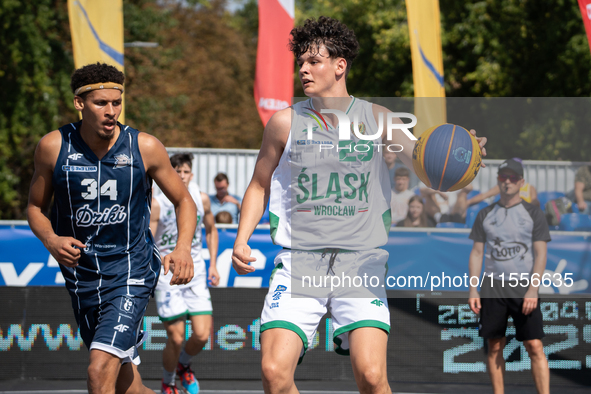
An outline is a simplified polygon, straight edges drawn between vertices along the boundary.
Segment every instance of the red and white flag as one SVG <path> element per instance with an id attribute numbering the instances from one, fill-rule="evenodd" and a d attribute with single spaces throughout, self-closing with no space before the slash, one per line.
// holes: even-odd
<path id="1" fill-rule="evenodd" d="M 589 44 L 591 50 L 591 0 L 578 0 L 578 3 L 582 14 L 582 18 L 584 23 L 587 36 Z"/>
<path id="2" fill-rule="evenodd" d="M 278 110 L 288 107 L 292 102 L 294 82 L 293 78 L 294 68 L 294 58 L 288 47 L 290 32 L 294 26 L 294 0 L 259 0 L 259 28 L 255 83 L 254 84 L 254 96 L 259 114 L 264 125 L 266 125 L 271 116 Z"/>

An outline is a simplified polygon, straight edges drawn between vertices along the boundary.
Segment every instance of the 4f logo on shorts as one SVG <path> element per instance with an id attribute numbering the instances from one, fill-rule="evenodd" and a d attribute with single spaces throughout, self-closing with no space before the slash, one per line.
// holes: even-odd
<path id="1" fill-rule="evenodd" d="M 128 313 L 133 313 L 134 308 L 134 304 L 132 299 L 131 298 L 124 297 L 121 301 L 120 309 Z"/>
<path id="2" fill-rule="evenodd" d="M 114 329 L 120 332 L 124 332 L 128 330 L 129 328 L 129 326 L 121 324 L 120 324 L 116 326 L 115 325 Z"/>
<path id="3" fill-rule="evenodd" d="M 384 302 L 378 299 L 374 299 L 376 300 L 371 301 L 371 304 L 373 304 L 379 307 L 383 305 L 384 303 Z"/>

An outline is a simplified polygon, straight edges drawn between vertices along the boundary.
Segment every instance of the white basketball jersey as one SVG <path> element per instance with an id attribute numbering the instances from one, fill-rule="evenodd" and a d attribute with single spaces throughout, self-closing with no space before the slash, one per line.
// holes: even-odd
<path id="1" fill-rule="evenodd" d="M 162 256 L 164 256 L 172 252 L 177 244 L 178 234 L 175 211 L 174 206 L 170 200 L 162 193 L 154 197 L 160 205 L 160 212 L 159 221 L 155 237 L 156 243 Z M 199 188 L 195 183 L 190 182 L 189 187 L 189 191 L 197 207 L 197 226 L 192 242 L 191 253 L 194 260 L 201 259 L 202 239 L 202 231 L 204 211 L 203 204 Z"/>
<path id="2" fill-rule="evenodd" d="M 285 149 L 273 174 L 271 183 L 270 210 L 271 233 L 274 243 L 287 248 L 310 250 L 329 248 L 338 248 L 350 250 L 369 250 L 386 244 L 391 223 L 390 207 L 391 189 L 388 170 L 382 157 L 383 146 L 380 138 L 372 141 L 358 139 L 351 130 L 347 140 L 339 140 L 339 129 L 326 122 L 314 108 L 311 99 L 293 105 L 291 129 Z M 371 103 L 351 97 L 347 113 L 351 123 L 357 115 L 360 133 L 375 134 L 377 129 Z M 311 123 L 313 139 L 308 139 L 308 127 Z"/>

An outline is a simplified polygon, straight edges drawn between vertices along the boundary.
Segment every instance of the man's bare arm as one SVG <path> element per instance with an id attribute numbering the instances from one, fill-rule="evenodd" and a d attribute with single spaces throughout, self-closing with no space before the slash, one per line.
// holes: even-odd
<path id="1" fill-rule="evenodd" d="M 150 224 L 150 228 L 152 233 L 155 239 L 159 222 L 160 212 L 160 205 L 157 200 L 158 199 L 152 198 L 151 211 Z"/>
<path id="2" fill-rule="evenodd" d="M 524 300 L 522 308 L 522 312 L 526 315 L 528 315 L 537 307 L 539 290 L 539 286 L 534 286 L 534 277 L 536 283 L 540 285 L 542 280 L 546 265 L 547 259 L 547 243 L 544 241 L 535 241 L 533 244 L 534 264 L 531 276 L 530 277 L 530 285 L 524 297 Z"/>
<path id="3" fill-rule="evenodd" d="M 173 252 L 164 257 L 163 264 L 165 275 L 172 266 L 174 273 L 170 284 L 186 284 L 193 278 L 193 262 L 190 251 L 193 237 L 196 229 L 197 213 L 195 204 L 188 190 L 172 166 L 165 148 L 156 138 L 145 133 L 140 133 L 138 139 L 139 148 L 143 159 L 147 174 L 155 181 L 166 196 L 175 205 L 178 230 L 178 237 L 176 246 Z"/>
<path id="4" fill-rule="evenodd" d="M 250 249 L 247 244 L 249 239 L 261 218 L 264 212 L 270 193 L 270 186 L 272 175 L 278 164 L 288 139 L 291 122 L 291 107 L 275 113 L 269 121 L 265 128 L 262 145 L 257 160 L 253 176 L 243 199 L 240 220 L 232 258 L 234 267 L 239 274 L 246 274 L 255 270 L 249 263 L 255 260 L 250 254 Z"/>
<path id="5" fill-rule="evenodd" d="M 475 277 L 479 278 L 482 268 L 482 264 L 484 252 L 484 243 L 475 241 L 472 248 L 469 259 L 469 279 Z M 472 311 L 477 314 L 481 311 L 480 295 L 479 297 L 477 286 L 472 286 L 473 283 L 471 279 L 469 282 L 470 286 L 469 295 L 469 305 Z"/>
<path id="6" fill-rule="evenodd" d="M 31 230 L 41 241 L 58 263 L 70 267 L 76 266 L 81 253 L 80 249 L 85 247 L 84 243 L 72 237 L 60 237 L 54 232 L 50 221 L 45 214 L 48 209 L 53 193 L 52 178 L 55 164 L 57 160 L 61 146 L 61 133 L 56 130 L 43 137 L 36 148 L 34 159 L 34 172 L 30 188 L 27 209 L 27 216 Z"/>
<path id="7" fill-rule="evenodd" d="M 215 218 L 211 210 L 211 203 L 208 195 L 202 192 L 201 194 L 204 210 L 204 216 L 203 221 L 205 229 L 207 246 L 210 256 L 210 265 L 208 278 L 215 287 L 219 284 L 219 275 L 217 270 L 217 266 L 218 240 L 218 231 L 215 225 Z"/>

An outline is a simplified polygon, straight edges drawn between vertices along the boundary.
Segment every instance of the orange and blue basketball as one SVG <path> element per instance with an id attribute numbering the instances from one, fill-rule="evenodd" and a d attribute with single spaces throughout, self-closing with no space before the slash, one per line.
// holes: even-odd
<path id="1" fill-rule="evenodd" d="M 421 181 L 430 188 L 441 191 L 452 191 L 461 189 L 471 183 L 478 173 L 482 160 L 482 154 L 476 138 L 467 130 L 461 126 L 450 124 L 443 124 L 429 129 L 422 133 L 415 145 L 412 158 L 415 172 Z"/>

